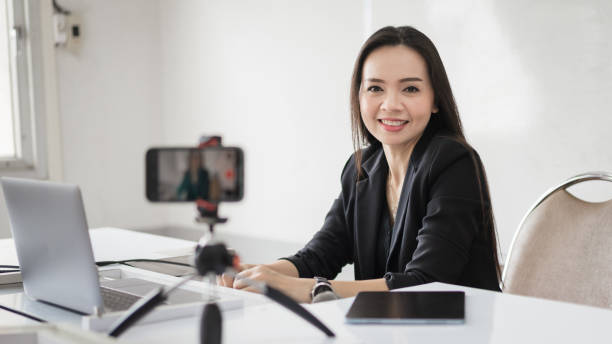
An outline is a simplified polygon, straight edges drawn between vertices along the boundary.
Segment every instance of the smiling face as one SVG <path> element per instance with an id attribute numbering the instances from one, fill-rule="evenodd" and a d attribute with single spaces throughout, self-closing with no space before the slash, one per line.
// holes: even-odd
<path id="1" fill-rule="evenodd" d="M 426 128 L 432 113 L 437 113 L 438 109 L 434 103 L 434 92 L 428 74 L 427 64 L 420 54 L 414 50 L 403 45 L 385 46 L 373 51 L 366 59 L 363 65 L 361 86 L 359 93 L 359 105 L 362 119 L 368 131 L 387 148 L 393 150 L 410 148 L 414 146 Z"/>

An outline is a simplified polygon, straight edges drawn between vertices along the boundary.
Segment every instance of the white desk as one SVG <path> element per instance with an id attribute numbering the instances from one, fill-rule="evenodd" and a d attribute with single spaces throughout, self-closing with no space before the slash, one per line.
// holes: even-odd
<path id="1" fill-rule="evenodd" d="M 612 311 L 608 310 L 492 292 L 438 283 L 405 289 L 410 290 L 464 290 L 466 294 L 466 323 L 461 325 L 349 325 L 344 323 L 344 317 L 353 299 L 347 299 L 306 306 L 338 335 L 334 340 L 328 339 L 320 332 L 287 311 L 273 304 L 267 304 L 224 313 L 224 343 L 422 343 L 612 343 Z M 184 319 L 165 323 L 160 326 L 155 324 L 140 326 L 127 332 L 122 339 L 137 343 L 168 343 L 172 341 L 184 343 L 197 343 L 198 319 Z"/>
<path id="2" fill-rule="evenodd" d="M 158 259 L 189 254 L 193 253 L 195 248 L 196 242 L 133 231 L 115 228 L 98 228 L 90 230 L 90 236 L 95 259 L 97 261 L 112 260 L 121 260 L 135 258 L 143 258 Z M 0 264 L 7 265 L 18 265 L 17 257 L 13 241 L 12 239 L 0 239 Z"/>
<path id="3" fill-rule="evenodd" d="M 325 335 L 296 316 L 273 303 L 247 303 L 243 309 L 224 312 L 224 343 L 446 343 L 520 343 L 524 342 L 551 343 L 612 343 L 612 310 L 604 309 L 498 293 L 437 283 L 406 289 L 411 290 L 464 290 L 466 294 L 466 323 L 462 325 L 349 325 L 344 323 L 344 317 L 353 299 L 347 299 L 306 306 L 337 334 L 336 339 L 327 339 Z M 97 259 L 110 259 L 133 258 L 137 252 L 139 258 L 163 258 L 192 249 L 193 242 L 112 229 L 104 233 L 92 235 Z M 120 338 L 120 342 L 133 343 L 198 343 L 199 319 L 194 317 L 137 326 L 129 330 Z M 0 324 L 4 324 L 6 318 L 12 326 L 22 321 L 13 315 L 0 309 Z M 126 239 L 117 244 L 116 235 L 124 235 Z"/>

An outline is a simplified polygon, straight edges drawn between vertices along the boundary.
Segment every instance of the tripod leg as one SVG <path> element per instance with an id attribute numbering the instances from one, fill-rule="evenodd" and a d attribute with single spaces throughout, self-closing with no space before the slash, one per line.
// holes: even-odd
<path id="1" fill-rule="evenodd" d="M 220 309 L 216 303 L 210 303 L 205 305 L 201 319 L 200 330 L 200 344 L 221 344 L 222 332 L 222 317 Z"/>

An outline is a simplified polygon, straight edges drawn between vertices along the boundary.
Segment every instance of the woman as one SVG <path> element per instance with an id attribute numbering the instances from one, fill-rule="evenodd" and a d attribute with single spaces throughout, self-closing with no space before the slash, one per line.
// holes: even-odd
<path id="1" fill-rule="evenodd" d="M 422 33 L 411 27 L 385 27 L 372 35 L 362 47 L 354 68 L 351 89 L 351 110 L 353 137 L 356 151 L 346 164 L 342 173 L 342 192 L 329 211 L 322 228 L 305 247 L 293 256 L 265 265 L 245 265 L 239 275 L 269 283 L 301 302 L 310 301 L 316 275 L 332 280 L 345 264 L 354 263 L 356 281 L 331 281 L 331 288 L 341 297 L 353 296 L 362 291 L 381 291 L 437 281 L 499 291 L 499 268 L 494 223 L 485 173 L 477 153 L 465 140 L 457 109 L 443 64 L 433 43 Z M 234 280 L 224 275 L 219 284 L 235 288 L 251 290 L 241 278 Z"/>
<path id="2" fill-rule="evenodd" d="M 188 167 L 184 173 L 181 183 L 177 188 L 176 193 L 178 199 L 183 200 L 192 201 L 198 199 L 209 200 L 209 175 L 203 164 L 201 152 L 193 149 L 188 156 Z"/>

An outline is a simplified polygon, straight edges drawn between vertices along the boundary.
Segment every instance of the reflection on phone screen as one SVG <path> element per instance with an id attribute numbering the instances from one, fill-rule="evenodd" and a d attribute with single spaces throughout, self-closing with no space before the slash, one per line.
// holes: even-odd
<path id="1" fill-rule="evenodd" d="M 157 194 L 160 201 L 193 201 L 200 199 L 215 201 L 235 199 L 239 197 L 239 187 L 237 178 L 238 150 L 195 150 L 160 150 L 157 157 L 158 165 L 158 177 Z"/>

